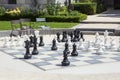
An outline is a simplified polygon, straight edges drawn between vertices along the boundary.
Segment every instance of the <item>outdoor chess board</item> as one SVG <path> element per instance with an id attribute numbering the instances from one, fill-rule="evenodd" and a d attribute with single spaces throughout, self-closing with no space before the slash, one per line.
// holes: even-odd
<path id="1" fill-rule="evenodd" d="M 62 63 L 63 57 L 64 43 L 59 43 L 58 45 L 57 43 L 58 49 L 57 51 L 52 51 L 51 48 L 51 44 L 44 44 L 46 45 L 42 47 L 38 47 L 39 53 L 38 55 L 33 55 L 31 59 L 25 59 L 23 58 L 25 53 L 25 48 L 23 47 L 18 47 L 4 48 L 0 48 L 0 52 L 1 51 L 5 53 L 15 57 L 15 59 L 19 59 L 26 62 L 39 68 L 45 71 L 47 70 L 60 69 L 72 67 L 77 67 L 89 65 L 98 64 L 107 63 L 116 62 L 120 61 L 120 52 L 114 51 L 107 51 L 103 54 L 102 55 L 98 55 L 93 52 L 83 51 L 78 50 L 78 54 L 79 52 L 78 56 L 74 57 L 70 56 L 70 53 L 68 58 L 70 62 L 70 66 L 61 66 L 61 61 Z M 30 50 L 31 52 L 33 48 L 30 48 Z M 71 51 L 72 51 L 71 47 L 70 50 Z"/>

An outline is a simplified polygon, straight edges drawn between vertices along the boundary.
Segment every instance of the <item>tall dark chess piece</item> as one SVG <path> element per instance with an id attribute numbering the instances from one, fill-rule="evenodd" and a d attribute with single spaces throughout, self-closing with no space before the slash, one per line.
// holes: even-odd
<path id="1" fill-rule="evenodd" d="M 57 35 L 57 41 L 60 42 L 61 41 L 60 38 L 60 33 L 59 32 L 55 35 Z"/>
<path id="2" fill-rule="evenodd" d="M 34 47 L 34 37 L 32 36 L 28 37 L 30 38 L 30 47 Z"/>
<path id="3" fill-rule="evenodd" d="M 76 44 L 74 42 L 73 47 L 73 51 L 71 52 L 71 56 L 78 56 L 78 53 L 76 48 Z"/>
<path id="4" fill-rule="evenodd" d="M 64 56 L 62 63 L 61 61 L 62 65 L 62 66 L 66 66 L 70 65 L 70 61 L 68 59 L 68 54 L 70 54 L 69 47 L 68 49 L 69 46 L 67 41 L 65 44 L 65 50 L 63 52 L 63 58 Z"/>
<path id="5" fill-rule="evenodd" d="M 67 36 L 67 32 L 65 30 L 63 33 L 63 37 L 61 41 L 64 42 L 68 41 Z"/>
<path id="6" fill-rule="evenodd" d="M 84 42 L 85 41 L 82 31 L 80 34 L 80 40 L 81 38 Z"/>
<path id="7" fill-rule="evenodd" d="M 29 51 L 30 46 L 30 42 L 27 40 L 26 39 L 25 44 L 26 52 L 24 56 L 24 59 L 29 59 L 33 56 L 30 54 L 30 49 Z"/>
<path id="8" fill-rule="evenodd" d="M 76 29 L 75 31 L 74 29 L 74 35 L 73 42 L 75 42 L 79 41 L 79 37 L 80 31 Z"/>
<path id="9" fill-rule="evenodd" d="M 71 32 L 67 35 L 69 35 L 71 39 L 71 42 L 73 42 L 73 34 L 74 36 L 73 32 Z"/>
<path id="10" fill-rule="evenodd" d="M 34 38 L 34 47 L 32 53 L 32 55 L 37 55 L 39 53 L 37 49 L 37 39 L 35 35 Z"/>
<path id="11" fill-rule="evenodd" d="M 39 46 L 44 46 L 43 37 L 44 36 L 40 36 L 40 41 Z"/>
<path id="12" fill-rule="evenodd" d="M 56 41 L 57 40 L 53 39 L 52 44 L 51 50 L 57 50 Z"/>

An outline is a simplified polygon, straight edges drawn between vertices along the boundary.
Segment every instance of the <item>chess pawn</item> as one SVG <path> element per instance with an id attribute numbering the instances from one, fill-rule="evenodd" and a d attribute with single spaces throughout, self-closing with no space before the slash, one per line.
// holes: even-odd
<path id="1" fill-rule="evenodd" d="M 82 40 L 80 40 L 78 49 L 80 50 L 84 50 L 85 48 L 85 47 Z"/>
<path id="2" fill-rule="evenodd" d="M 94 48 L 92 46 L 90 41 L 88 41 L 88 46 L 87 50 L 90 51 L 94 51 Z"/>
<path id="3" fill-rule="evenodd" d="M 30 54 L 30 49 L 29 51 L 30 46 L 30 42 L 27 40 L 26 39 L 25 44 L 26 52 L 24 56 L 24 59 L 29 59 L 33 56 Z"/>
<path id="4" fill-rule="evenodd" d="M 99 55 L 104 53 L 104 48 L 101 40 L 101 43 L 100 43 L 96 52 L 98 55 L 99 53 Z"/>
<path id="5" fill-rule="evenodd" d="M 63 58 L 64 56 L 62 63 L 61 61 L 62 65 L 63 66 L 69 66 L 70 64 L 70 60 L 69 62 L 68 57 L 69 51 L 64 52 L 66 51 L 64 51 L 63 54 L 64 55 Z"/>
<path id="6" fill-rule="evenodd" d="M 76 44 L 74 42 L 73 47 L 73 51 L 71 52 L 71 56 L 78 56 L 78 53 L 76 48 Z"/>
<path id="7" fill-rule="evenodd" d="M 55 35 L 57 35 L 57 41 L 60 42 L 61 41 L 60 38 L 60 33 L 59 32 Z"/>
<path id="8" fill-rule="evenodd" d="M 44 36 L 40 36 L 40 41 L 39 46 L 44 46 L 43 37 Z"/>
<path id="9" fill-rule="evenodd" d="M 37 49 L 37 39 L 34 35 L 34 47 L 32 53 L 33 55 L 37 55 L 39 53 Z"/>
<path id="10" fill-rule="evenodd" d="M 57 50 L 56 41 L 57 40 L 53 39 L 51 50 Z"/>

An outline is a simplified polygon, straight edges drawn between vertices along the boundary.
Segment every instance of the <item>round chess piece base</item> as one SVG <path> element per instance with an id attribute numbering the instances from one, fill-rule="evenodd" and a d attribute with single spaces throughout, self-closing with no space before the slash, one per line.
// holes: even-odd
<path id="1" fill-rule="evenodd" d="M 32 53 L 32 55 L 37 55 L 39 53 L 38 50 L 34 50 Z"/>
<path id="2" fill-rule="evenodd" d="M 71 63 L 67 60 L 68 61 L 64 61 L 62 62 L 62 66 L 69 66 L 70 64 Z"/>
<path id="3" fill-rule="evenodd" d="M 44 46 L 44 43 L 40 43 L 39 46 Z"/>
<path id="4" fill-rule="evenodd" d="M 25 54 L 24 59 L 29 59 L 33 56 L 30 54 L 26 55 Z"/>
<path id="5" fill-rule="evenodd" d="M 56 40 L 59 42 L 61 42 L 61 40 L 59 39 Z"/>
<path id="6" fill-rule="evenodd" d="M 30 47 L 34 47 L 34 44 L 30 44 Z"/>
<path id="7" fill-rule="evenodd" d="M 74 52 L 73 53 L 72 51 L 71 56 L 78 56 L 78 52 L 76 51 Z"/>
<path id="8" fill-rule="evenodd" d="M 57 47 L 52 47 L 51 50 L 57 50 Z"/>

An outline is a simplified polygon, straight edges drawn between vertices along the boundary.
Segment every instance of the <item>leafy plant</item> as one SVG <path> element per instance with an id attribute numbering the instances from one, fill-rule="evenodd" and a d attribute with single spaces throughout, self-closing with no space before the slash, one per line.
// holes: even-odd
<path id="1" fill-rule="evenodd" d="M 0 16 L 3 16 L 5 14 L 6 10 L 4 7 L 0 7 Z"/>

